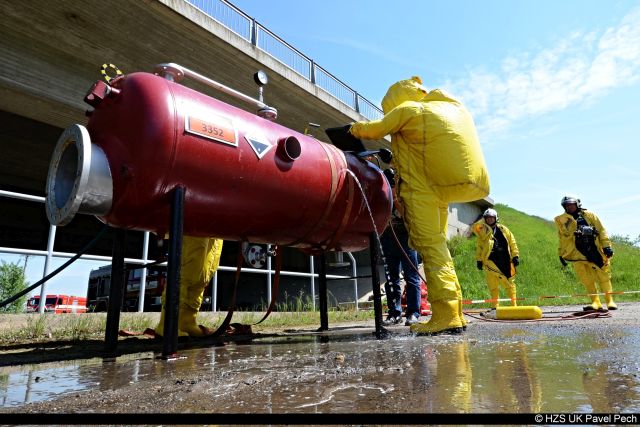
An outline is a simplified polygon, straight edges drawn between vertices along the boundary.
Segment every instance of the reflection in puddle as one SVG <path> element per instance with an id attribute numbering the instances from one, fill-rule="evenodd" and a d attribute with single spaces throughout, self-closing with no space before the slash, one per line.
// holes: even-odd
<path id="1" fill-rule="evenodd" d="M 109 361 L 100 359 L 42 364 L 0 368 L 0 401 L 3 406 L 17 406 L 28 403 L 51 399 L 58 395 L 95 389 L 103 390 L 116 388 L 140 381 L 148 374 L 140 370 L 153 358 L 153 353 L 136 355 L 135 359 L 128 355 Z"/>
<path id="2" fill-rule="evenodd" d="M 515 327 L 487 328 L 459 337 L 415 337 L 399 333 L 386 340 L 376 340 L 368 334 L 331 336 L 329 340 L 312 337 L 261 338 L 248 345 L 230 344 L 224 347 L 184 350 L 181 354 L 188 357 L 168 363 L 148 354 L 108 361 L 97 360 L 0 369 L 0 401 L 3 407 L 13 407 L 83 391 L 118 389 L 159 378 L 170 378 L 170 384 L 191 385 L 189 399 L 185 399 L 184 410 L 189 411 L 188 401 L 206 401 L 209 408 L 231 413 L 340 412 L 501 413 L 576 412 L 638 412 L 640 408 L 640 334 L 636 329 L 626 328 L 615 332 L 538 325 L 529 328 Z"/>

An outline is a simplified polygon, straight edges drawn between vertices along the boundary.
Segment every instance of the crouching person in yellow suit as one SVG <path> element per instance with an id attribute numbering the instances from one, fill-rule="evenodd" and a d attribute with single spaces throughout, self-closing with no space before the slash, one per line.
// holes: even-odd
<path id="1" fill-rule="evenodd" d="M 442 90 L 427 91 L 418 76 L 395 83 L 390 87 L 382 101 L 383 119 L 366 122 L 356 122 L 350 128 L 350 133 L 356 137 L 366 139 L 378 139 L 391 134 L 393 154 L 398 176 L 397 193 L 404 210 L 404 220 L 409 232 L 410 245 L 422 255 L 426 275 L 432 312 L 431 319 L 427 322 L 417 323 L 411 326 L 411 331 L 419 334 L 460 333 L 466 324 L 462 314 L 462 292 L 446 242 L 448 223 L 448 203 L 474 201 L 486 197 L 489 193 L 489 179 L 484 160 L 471 115 L 460 102 Z"/>
<path id="2" fill-rule="evenodd" d="M 507 227 L 498 223 L 498 213 L 493 209 L 489 208 L 483 214 L 483 219 L 475 223 L 472 228 L 477 237 L 476 250 L 476 260 L 478 269 L 485 270 L 487 282 L 491 296 L 493 308 L 498 307 L 499 291 L 500 284 L 506 289 L 511 301 L 511 306 L 517 306 L 516 302 L 515 267 L 519 265 L 519 252 L 515 238 Z"/>
<path id="3" fill-rule="evenodd" d="M 178 328 L 180 336 L 202 337 L 214 333 L 211 329 L 197 323 L 197 315 L 203 300 L 204 290 L 218 268 L 223 244 L 223 239 L 195 237 L 184 235 L 183 238 L 180 287 Z M 165 309 L 166 287 L 162 295 L 162 310 L 159 324 L 155 330 L 156 335 L 163 336 Z"/>
<path id="4" fill-rule="evenodd" d="M 599 311 L 616 310 L 618 306 L 613 302 L 612 291 L 610 261 L 614 253 L 606 230 L 596 214 L 582 207 L 580 199 L 573 195 L 566 195 L 560 200 L 565 212 L 554 219 L 558 230 L 559 244 L 559 249 L 558 253 L 563 266 L 567 266 L 567 261 L 572 262 L 575 271 L 590 296 L 591 304 L 584 307 L 585 311 L 597 310 Z M 605 294 L 607 309 L 603 308 L 595 283 L 599 283 L 601 291 Z"/>

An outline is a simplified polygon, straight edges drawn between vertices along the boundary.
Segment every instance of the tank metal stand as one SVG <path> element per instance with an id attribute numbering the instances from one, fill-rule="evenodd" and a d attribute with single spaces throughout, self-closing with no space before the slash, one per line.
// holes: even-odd
<path id="1" fill-rule="evenodd" d="M 369 241 L 371 272 L 371 277 L 373 290 L 374 306 L 375 330 L 375 334 L 378 339 L 382 339 L 389 335 L 389 332 L 383 327 L 382 320 L 382 308 L 380 286 L 380 278 L 378 268 L 378 262 L 380 258 L 380 255 L 378 251 L 377 237 L 374 231 L 369 236 Z"/>
<path id="2" fill-rule="evenodd" d="M 107 315 L 105 331 L 105 351 L 112 352 L 117 349 L 118 337 L 118 332 L 121 310 L 123 303 L 124 290 L 126 283 L 124 259 L 126 243 L 126 230 L 122 229 L 114 229 L 114 238 L 112 252 L 111 279 L 109 290 L 109 295 Z"/>
<path id="3" fill-rule="evenodd" d="M 382 308 L 380 286 L 380 277 L 377 266 L 380 259 L 380 255 L 378 251 L 377 237 L 374 231 L 370 236 L 371 275 L 374 304 L 375 328 L 375 334 L 378 339 L 386 338 L 389 334 L 388 330 L 383 327 L 382 320 Z M 328 331 L 328 311 L 326 254 L 322 253 L 319 257 L 319 269 L 318 273 L 319 279 L 319 299 L 320 321 L 321 325 L 317 332 Z"/>
<path id="4" fill-rule="evenodd" d="M 319 299 L 320 321 L 321 325 L 318 330 L 319 332 L 328 330 L 328 307 L 327 284 L 327 276 L 326 253 L 323 252 L 319 257 L 319 270 L 318 274 L 319 282 Z"/>
<path id="5" fill-rule="evenodd" d="M 184 207 L 185 187 L 179 186 L 174 189 L 171 208 L 169 249 L 167 265 L 167 285 L 164 304 L 165 315 L 164 322 L 163 348 L 162 359 L 173 359 L 177 357 L 178 328 L 179 305 L 182 247 L 184 215 Z"/>

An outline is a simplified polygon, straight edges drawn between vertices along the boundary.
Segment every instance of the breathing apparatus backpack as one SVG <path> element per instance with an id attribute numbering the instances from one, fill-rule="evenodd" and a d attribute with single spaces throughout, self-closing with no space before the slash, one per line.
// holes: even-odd
<path id="1" fill-rule="evenodd" d="M 586 257 L 588 261 L 593 263 L 601 269 L 604 265 L 604 260 L 597 247 L 595 240 L 599 233 L 595 227 L 590 226 L 582 215 L 580 214 L 576 220 L 577 222 L 577 230 L 574 232 L 576 249 Z"/>

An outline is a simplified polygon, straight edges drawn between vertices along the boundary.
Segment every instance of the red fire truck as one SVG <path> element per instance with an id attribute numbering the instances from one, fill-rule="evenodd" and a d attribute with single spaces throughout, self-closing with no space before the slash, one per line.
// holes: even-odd
<path id="1" fill-rule="evenodd" d="M 46 295 L 45 304 L 45 312 L 50 313 L 85 313 L 87 310 L 87 301 L 85 297 L 72 296 L 64 295 L 51 294 Z M 33 296 L 27 300 L 27 312 L 38 312 L 39 308 L 40 296 Z"/>

